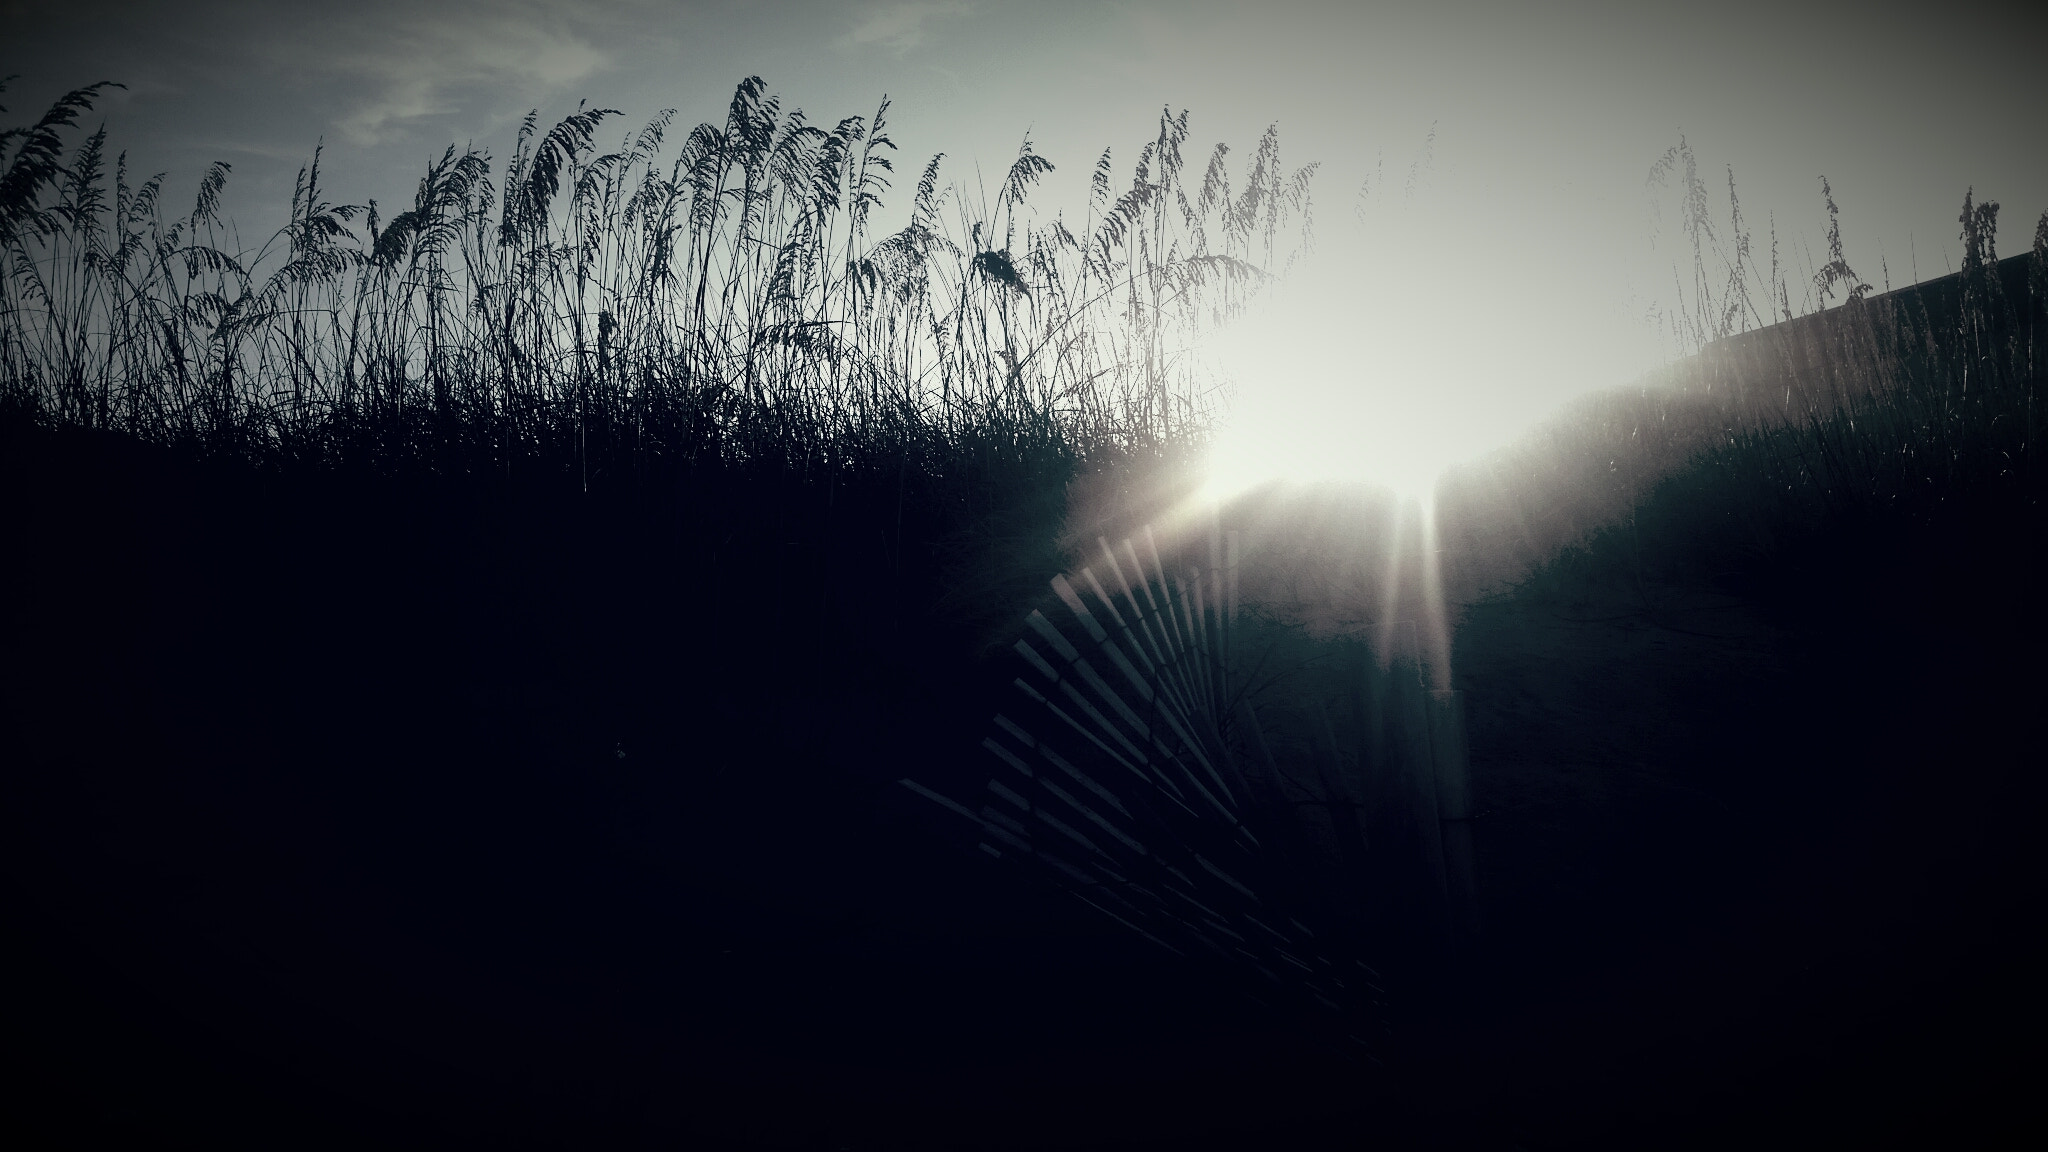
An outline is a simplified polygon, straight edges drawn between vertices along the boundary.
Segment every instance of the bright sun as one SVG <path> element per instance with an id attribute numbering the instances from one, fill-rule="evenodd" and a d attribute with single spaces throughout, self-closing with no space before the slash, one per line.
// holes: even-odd
<path id="1" fill-rule="evenodd" d="M 1208 495 L 1220 499 L 1272 480 L 1363 482 L 1426 497 L 1446 468 L 1482 455 L 1521 436 L 1574 395 L 1629 382 L 1663 358 L 1656 333 L 1618 307 L 1612 274 L 1571 265 L 1569 254 L 1535 251 L 1527 241 L 1513 251 L 1547 270 L 1533 286 L 1504 275 L 1503 250 L 1475 235 L 1456 242 L 1483 215 L 1417 200 L 1373 223 L 1320 241 L 1313 258 L 1267 289 L 1246 314 L 1205 338 L 1203 354 L 1234 391 L 1213 449 Z"/>
<path id="2" fill-rule="evenodd" d="M 1210 495 L 1223 498 L 1267 482 L 1355 481 L 1388 488 L 1403 496 L 1427 496 L 1444 469 L 1485 449 L 1482 421 L 1465 421 L 1442 387 L 1428 388 L 1411 376 L 1402 384 L 1349 378 L 1336 366 L 1283 379 L 1242 381 L 1240 394 L 1214 444 L 1208 462 Z"/>
<path id="3" fill-rule="evenodd" d="M 1651 364 L 1560 345 L 1555 331 L 1516 332 L 1504 327 L 1485 333 L 1456 332 L 1454 320 L 1395 307 L 1365 307 L 1355 296 L 1302 302 L 1291 292 L 1211 339 L 1209 350 L 1217 371 L 1235 390 L 1211 448 L 1208 496 L 1222 499 L 1269 481 L 1359 481 L 1415 496 L 1429 496 L 1444 470 L 1507 444 L 1533 428 L 1572 395 L 1628 382 Z"/>
<path id="4" fill-rule="evenodd" d="M 1531 415 L 1512 397 L 1489 396 L 1485 350 L 1468 338 L 1456 356 L 1444 356 L 1440 326 L 1365 306 L 1360 300 L 1324 297 L 1305 304 L 1297 291 L 1289 293 L 1234 325 L 1211 344 L 1217 368 L 1236 388 L 1209 460 L 1211 495 L 1223 497 L 1269 481 L 1358 481 L 1388 488 L 1405 495 L 1426 496 L 1447 467 L 1504 443 Z"/>

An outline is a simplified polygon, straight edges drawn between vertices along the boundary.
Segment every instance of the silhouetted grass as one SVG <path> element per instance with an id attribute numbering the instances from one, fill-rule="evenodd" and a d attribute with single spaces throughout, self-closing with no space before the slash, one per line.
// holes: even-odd
<path id="1" fill-rule="evenodd" d="M 299 474 L 314 487 L 407 477 L 424 488 L 544 502 L 565 491 L 625 502 L 649 529 L 689 539 L 686 564 L 838 547 L 831 578 L 894 599 L 907 573 L 945 620 L 995 622 L 1049 570 L 1071 480 L 1117 462 L 1181 460 L 1198 451 L 1213 411 L 1213 383 L 1187 352 L 1197 327 L 1225 319 L 1286 265 L 1307 224 L 1309 169 L 1287 171 L 1269 129 L 1237 181 L 1219 144 L 1199 173 L 1183 172 L 1188 113 L 1165 113 L 1121 184 L 1107 149 L 1095 164 L 1084 220 L 1034 215 L 1028 196 L 1053 166 L 1025 141 L 993 192 L 943 182 L 941 155 L 921 166 L 900 227 L 881 226 L 897 163 L 884 100 L 874 113 L 818 126 L 749 77 L 720 118 L 682 132 L 669 109 L 607 151 L 598 142 L 617 112 L 583 108 L 548 129 L 530 114 L 505 158 L 450 147 L 432 162 L 403 211 L 327 201 L 318 151 L 298 176 L 288 223 L 256 251 L 237 250 L 223 204 L 228 165 L 211 167 L 188 214 L 173 215 L 161 201 L 162 173 L 137 180 L 102 128 L 67 146 L 67 135 L 108 84 L 78 89 L 0 143 L 0 412 L 25 427 L 109 433 L 231 466 Z"/>
<path id="2" fill-rule="evenodd" d="M 2037 225 L 2030 253 L 2000 261 L 1995 246 L 1998 205 L 1965 195 L 1959 219 L 1963 266 L 1949 277 L 1878 293 L 1844 259 L 1832 190 L 1822 181 L 1831 221 L 1828 260 L 1802 287 L 1792 280 L 1772 236 L 1768 267 L 1754 258 L 1731 176 L 1726 244 L 1706 215 L 1708 200 L 1691 153 L 1681 145 L 1657 169 L 1683 173 L 1694 277 L 1672 329 L 1690 353 L 1634 387 L 1589 396 L 1516 446 L 1452 478 L 1442 499 L 1466 557 L 1467 592 L 1534 568 L 1535 587 L 1560 588 L 1585 579 L 1706 578 L 1775 595 L 1800 582 L 1806 607 L 1864 576 L 1931 564 L 1988 569 L 2025 556 L 2041 536 L 2044 487 L 2040 393 L 2048 365 L 2048 216 Z"/>
<path id="3" fill-rule="evenodd" d="M 663 466 L 763 462 L 810 475 L 879 468 L 932 470 L 956 452 L 964 463 L 996 443 L 1025 458 L 1153 449 L 1201 435 L 1210 407 L 1205 380 L 1184 351 L 1194 326 L 1229 315 L 1287 260 L 1292 227 L 1306 219 L 1307 173 L 1283 170 L 1274 131 L 1262 139 L 1238 189 L 1219 145 L 1196 183 L 1182 175 L 1188 115 L 1165 114 L 1120 191 L 1106 150 L 1095 169 L 1086 220 L 1038 219 L 1026 200 L 1051 166 L 1026 140 L 990 199 L 942 182 L 940 155 L 922 166 L 901 228 L 879 226 L 896 167 L 886 99 L 874 114 L 817 126 L 748 78 L 721 119 L 678 132 L 670 109 L 607 152 L 597 143 L 613 109 L 582 109 L 548 129 L 529 115 L 505 159 L 449 147 L 422 176 L 411 204 L 397 213 L 325 200 L 318 152 L 299 174 L 288 224 L 255 252 L 234 250 L 221 206 L 228 165 L 210 168 L 190 213 L 171 217 L 160 202 L 161 173 L 136 182 L 101 128 L 65 152 L 63 136 L 106 85 L 72 91 L 31 127 L 8 132 L 0 242 L 9 258 L 0 315 L 0 399 L 16 413 L 249 460 L 482 474 L 536 464 L 588 482 Z"/>

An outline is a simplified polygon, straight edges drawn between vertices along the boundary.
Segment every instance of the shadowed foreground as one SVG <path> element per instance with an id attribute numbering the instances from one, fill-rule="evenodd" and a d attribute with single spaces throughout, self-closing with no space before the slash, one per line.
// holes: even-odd
<path id="1" fill-rule="evenodd" d="M 1722 1147 L 1732 1143 L 1979 1144 L 2019 1119 L 2042 1004 L 2025 977 L 2041 963 L 2035 674 L 2018 660 L 2039 638 L 2023 596 L 1985 596 L 1967 618 L 1939 573 L 1854 591 L 1838 622 L 1814 621 L 1766 595 L 1670 582 L 1630 588 L 1568 577 L 1470 610 L 1456 640 L 1468 700 L 1488 943 L 1436 999 L 1409 993 L 1385 1071 L 1322 1056 L 1287 1025 L 1223 995 L 1069 899 L 947 851 L 894 780 L 909 766 L 971 755 L 1008 668 L 974 660 L 992 625 L 936 606 L 950 568 L 855 538 L 778 554 L 769 525 L 718 552 L 644 508 L 550 496 L 519 503 L 392 489 L 318 490 L 177 466 L 109 439 L 22 434 L 7 445 L 6 867 L 10 981 L 8 1116 L 47 1146 L 996 1147 Z M 1313 672 L 1275 691 L 1323 691 Z"/>

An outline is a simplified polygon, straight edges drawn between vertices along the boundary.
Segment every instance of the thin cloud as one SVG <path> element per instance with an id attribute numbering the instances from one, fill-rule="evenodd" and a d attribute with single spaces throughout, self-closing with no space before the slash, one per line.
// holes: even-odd
<path id="1" fill-rule="evenodd" d="M 868 7 L 861 14 L 857 23 L 837 41 L 839 49 L 882 48 L 900 55 L 923 46 L 929 41 L 931 24 L 945 19 L 972 15 L 976 7 L 961 0 L 905 0 L 901 2 Z"/>
<path id="2" fill-rule="evenodd" d="M 411 123 L 460 110 L 466 98 L 483 88 L 558 91 L 593 76 L 610 65 L 610 57 L 556 18 L 517 9 L 479 21 L 452 18 L 442 13 L 423 14 L 400 20 L 375 42 L 324 61 L 326 68 L 343 74 L 364 93 L 341 113 L 334 125 L 349 141 L 368 146 Z"/>
<path id="3" fill-rule="evenodd" d="M 330 134 L 365 147 L 402 135 L 429 118 L 481 112 L 515 93 L 517 102 L 548 100 L 612 67 L 622 30 L 646 23 L 654 0 L 369 0 L 357 5 L 281 5 L 272 0 L 189 0 L 176 6 L 128 5 L 119 0 L 0 0 L 0 27 L 29 29 L 26 57 L 64 75 L 35 80 L 73 85 L 106 75 L 130 84 L 130 98 L 140 95 L 262 93 L 263 115 L 280 105 L 314 100 Z M 80 70 L 81 45 L 101 38 L 101 23 L 120 28 L 119 36 L 91 53 L 89 68 Z"/>

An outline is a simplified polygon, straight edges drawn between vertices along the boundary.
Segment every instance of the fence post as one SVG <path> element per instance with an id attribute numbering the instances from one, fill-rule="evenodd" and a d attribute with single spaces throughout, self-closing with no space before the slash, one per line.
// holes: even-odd
<path id="1" fill-rule="evenodd" d="M 1362 797 L 1355 795 L 1346 778 L 1341 754 L 1327 710 L 1319 701 L 1316 706 L 1317 749 L 1312 758 L 1327 804 L 1337 846 L 1347 868 L 1349 882 L 1353 884 L 1370 873 L 1370 837 L 1361 819 Z"/>
<path id="2" fill-rule="evenodd" d="M 1419 639 L 1413 621 L 1401 621 L 1393 631 L 1388 675 L 1389 746 L 1394 790 L 1394 817 L 1400 824 L 1401 890 L 1409 928 L 1419 933 L 1428 950 L 1441 954 L 1448 943 L 1448 899 L 1437 783 L 1431 744 L 1431 705 L 1422 680 Z"/>
<path id="3" fill-rule="evenodd" d="M 1224 653 L 1227 660 L 1235 660 L 1236 631 L 1239 608 L 1239 573 L 1241 549 L 1241 532 L 1236 529 L 1223 532 L 1224 558 L 1224 579 L 1222 598 L 1227 626 Z"/>
<path id="4" fill-rule="evenodd" d="M 1470 778 L 1464 694 L 1457 690 L 1430 691 L 1430 737 L 1450 919 L 1454 938 L 1460 947 L 1469 947 L 1481 933 L 1472 820 L 1475 814 Z"/>

